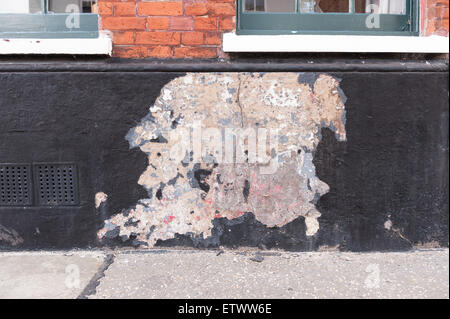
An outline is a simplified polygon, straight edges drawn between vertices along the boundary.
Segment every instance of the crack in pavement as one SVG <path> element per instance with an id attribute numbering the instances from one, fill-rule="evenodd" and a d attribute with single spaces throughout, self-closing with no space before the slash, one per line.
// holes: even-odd
<path id="1" fill-rule="evenodd" d="M 105 277 L 105 273 L 108 268 L 114 263 L 115 255 L 113 254 L 108 254 L 105 258 L 104 262 L 80 294 L 76 299 L 88 299 L 89 296 L 97 294 L 96 293 L 97 287 L 100 283 L 101 278 Z"/>

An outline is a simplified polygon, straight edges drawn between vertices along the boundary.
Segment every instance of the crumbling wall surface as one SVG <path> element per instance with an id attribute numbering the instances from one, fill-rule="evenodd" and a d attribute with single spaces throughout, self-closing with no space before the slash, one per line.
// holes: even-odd
<path id="1" fill-rule="evenodd" d="M 10 245 L 14 247 L 23 243 L 23 240 L 17 232 L 13 229 L 9 229 L 5 227 L 0 224 L 0 243 L 5 243 Z"/>
<path id="2" fill-rule="evenodd" d="M 135 245 L 151 247 L 159 240 L 173 239 L 178 234 L 186 234 L 196 238 L 206 239 L 212 235 L 213 221 L 217 218 L 236 219 L 248 212 L 252 213 L 257 221 L 268 227 L 282 227 L 302 216 L 306 226 L 306 236 L 313 236 L 320 228 L 319 219 L 321 215 L 315 205 L 321 196 L 329 192 L 329 186 L 318 178 L 313 160 L 316 149 L 321 139 L 321 128 L 331 129 L 339 141 L 346 141 L 345 120 L 345 95 L 339 87 L 338 79 L 325 74 L 271 73 L 192 73 L 173 80 L 164 87 L 149 113 L 136 127 L 132 128 L 126 137 L 132 148 L 139 147 L 148 157 L 148 167 L 137 182 L 148 191 L 149 197 L 141 200 L 135 206 L 112 217 L 98 233 L 99 238 L 120 237 L 124 242 L 132 239 Z"/>

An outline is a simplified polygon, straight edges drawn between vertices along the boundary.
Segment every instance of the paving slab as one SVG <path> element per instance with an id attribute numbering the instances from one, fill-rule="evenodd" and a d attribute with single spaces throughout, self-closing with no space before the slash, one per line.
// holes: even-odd
<path id="1" fill-rule="evenodd" d="M 281 252 L 227 251 L 125 251 L 116 253 L 114 261 L 105 272 L 92 298 L 244 298 L 420 298 L 449 298 L 449 249 L 437 249 L 422 251 L 375 253 L 353 253 L 331 252 L 297 253 Z"/>
<path id="2" fill-rule="evenodd" d="M 77 298 L 89 284 L 92 279 L 104 263 L 105 255 L 103 252 L 80 251 L 68 251 L 64 252 L 0 252 L 0 299 L 15 299 L 19 298 L 36 299 L 56 299 Z"/>

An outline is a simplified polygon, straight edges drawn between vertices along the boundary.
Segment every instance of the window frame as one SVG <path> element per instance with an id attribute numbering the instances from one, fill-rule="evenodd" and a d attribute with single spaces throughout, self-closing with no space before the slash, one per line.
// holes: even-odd
<path id="1" fill-rule="evenodd" d="M 79 28 L 68 28 L 66 24 L 67 19 L 74 13 L 54 13 L 48 12 L 48 0 L 41 0 L 41 6 L 44 10 L 38 13 L 10 13 L 0 14 L 0 37 L 5 38 L 34 38 L 38 39 L 72 38 L 99 38 L 98 15 L 94 13 L 79 13 L 80 17 L 80 21 Z"/>
<path id="2" fill-rule="evenodd" d="M 365 26 L 365 22 L 370 13 L 303 13 L 299 12 L 299 4 L 297 1 L 297 13 L 244 12 L 244 0 L 237 0 L 236 12 L 237 10 L 236 35 L 275 35 L 298 34 L 321 35 L 376 35 L 399 36 L 419 36 L 420 32 L 420 4 L 419 0 L 406 0 L 406 14 L 402 15 L 394 14 L 380 14 L 380 29 L 369 29 Z M 354 0 L 348 0 L 352 1 L 354 9 Z"/>

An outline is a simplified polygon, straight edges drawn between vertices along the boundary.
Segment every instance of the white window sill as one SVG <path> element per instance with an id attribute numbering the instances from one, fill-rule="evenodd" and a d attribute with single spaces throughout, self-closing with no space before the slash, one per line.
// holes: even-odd
<path id="1" fill-rule="evenodd" d="M 0 39 L 0 55 L 19 54 L 52 54 L 85 55 L 111 55 L 112 51 L 112 42 L 111 37 L 106 34 L 100 34 L 99 38 L 88 38 L 84 39 L 76 38 L 52 39 L 24 39 L 18 38 Z"/>
<path id="2" fill-rule="evenodd" d="M 370 53 L 449 53 L 449 41 L 448 37 L 438 36 L 420 37 L 410 36 L 369 36 L 347 35 L 237 35 L 234 33 L 226 33 L 223 39 L 223 48 L 224 52 L 325 52 Z"/>

